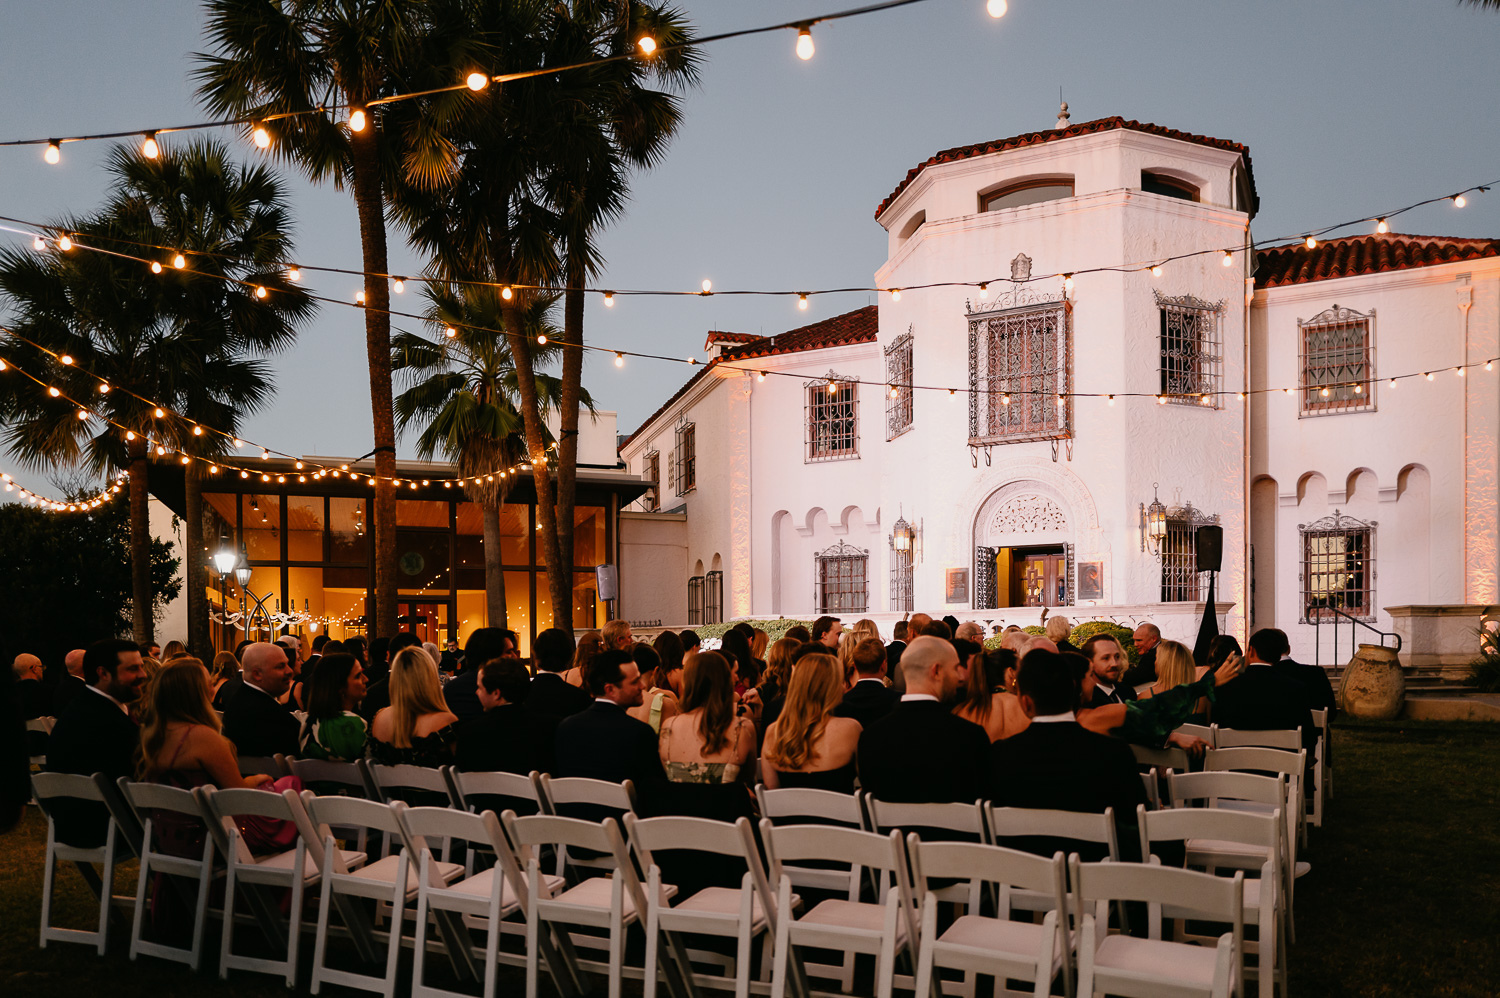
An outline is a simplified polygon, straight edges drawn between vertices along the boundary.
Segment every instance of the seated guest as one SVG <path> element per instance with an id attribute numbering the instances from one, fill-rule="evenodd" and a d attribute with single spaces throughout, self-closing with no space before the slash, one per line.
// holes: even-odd
<path id="1" fill-rule="evenodd" d="M 60 718 L 75 694 L 83 691 L 90 685 L 83 672 L 84 649 L 73 649 L 66 654 L 64 661 L 66 671 L 54 688 L 52 693 L 51 716 Z"/>
<path id="2" fill-rule="evenodd" d="M 680 702 L 681 694 L 681 672 L 684 662 L 684 654 L 682 642 L 679 633 L 665 630 L 658 634 L 652 644 L 660 660 L 659 673 L 657 679 L 657 685 L 672 692 Z"/>
<path id="3" fill-rule="evenodd" d="M 367 723 L 357 711 L 366 694 L 366 681 L 363 668 L 354 656 L 344 653 L 331 653 L 321 656 L 310 687 L 308 712 L 299 734 L 301 758 L 345 762 L 352 762 L 362 757 L 367 736 Z"/>
<path id="4" fill-rule="evenodd" d="M 210 682 L 211 698 L 216 711 L 220 711 L 241 685 L 239 660 L 229 651 L 219 651 L 214 658 L 211 670 Z"/>
<path id="5" fill-rule="evenodd" d="M 984 639 L 983 626 L 976 621 L 966 621 L 959 624 L 954 630 L 954 639 L 959 640 L 964 640 L 982 644 Z"/>
<path id="6" fill-rule="evenodd" d="M 485 626 L 471 633 L 465 647 L 464 670 L 443 686 L 444 698 L 450 710 L 461 719 L 468 720 L 479 716 L 484 712 L 478 696 L 478 670 L 489 661 L 498 658 L 519 660 L 519 645 L 517 636 L 512 630 Z"/>
<path id="7" fill-rule="evenodd" d="M 640 672 L 644 689 L 642 705 L 629 709 L 630 716 L 646 723 L 655 731 L 659 733 L 664 720 L 678 713 L 678 698 L 674 691 L 664 686 L 661 677 L 661 660 L 652 646 L 642 642 L 634 646 L 632 654 Z"/>
<path id="8" fill-rule="evenodd" d="M 730 663 L 721 654 L 703 651 L 684 670 L 684 696 L 679 715 L 662 723 L 658 747 L 664 770 L 669 780 L 681 783 L 733 783 L 754 756 L 756 745 L 755 727 L 751 718 L 737 715 Z"/>
<path id="9" fill-rule="evenodd" d="M 609 649 L 598 654 L 588 665 L 587 672 L 594 700 L 588 708 L 563 719 L 556 730 L 554 776 L 583 777 L 617 783 L 632 779 L 643 807 L 649 812 L 660 799 L 666 780 L 657 749 L 657 736 L 648 725 L 629 716 L 628 709 L 641 703 L 642 691 L 639 671 L 630 652 Z M 592 812 L 581 808 L 577 816 L 592 818 Z"/>
<path id="10" fill-rule="evenodd" d="M 1029 724 L 1016 692 L 1017 658 L 1009 649 L 1000 648 L 985 652 L 981 665 L 971 669 L 968 677 L 966 698 L 953 710 L 955 714 L 984 728 L 991 742 L 1014 736 Z"/>
<path id="11" fill-rule="evenodd" d="M 751 638 L 751 650 L 753 658 L 759 661 L 764 661 L 770 643 L 768 633 L 760 628 L 752 628 L 753 634 Z"/>
<path id="12" fill-rule="evenodd" d="M 618 618 L 607 621 L 601 631 L 601 649 L 629 651 L 633 648 L 635 642 L 630 624 L 628 620 Z"/>
<path id="13" fill-rule="evenodd" d="M 969 802 L 983 798 L 989 785 L 988 738 L 984 729 L 951 713 L 948 706 L 958 690 L 958 657 L 950 642 L 926 635 L 910 642 L 901 659 L 907 690 L 890 714 L 863 730 L 858 746 L 858 770 L 862 787 L 883 801 L 912 803 Z"/>
<path id="14" fill-rule="evenodd" d="M 376 666 L 367 667 L 367 689 L 365 698 L 361 706 L 361 713 L 368 723 L 381 710 L 390 705 L 390 670 L 382 669 L 381 674 L 375 675 Z M 393 640 L 377 639 L 372 645 L 372 653 L 383 643 L 384 650 L 393 660 L 395 655 L 405 648 L 419 646 L 421 642 L 415 635 L 409 632 L 400 632 Z M 456 698 L 463 702 L 462 693 L 455 692 Z M 477 700 L 475 710 L 477 714 Z"/>
<path id="15" fill-rule="evenodd" d="M 794 625 L 786 630 L 783 636 L 796 641 L 800 644 L 808 643 L 811 639 L 811 633 L 808 628 L 801 625 Z"/>
<path id="16" fill-rule="evenodd" d="M 209 700 L 207 673 L 200 659 L 182 656 L 164 665 L 152 686 L 148 719 L 140 733 L 141 745 L 140 779 L 190 790 L 199 786 L 212 785 L 219 789 L 252 788 L 272 783 L 274 778 L 263 773 L 241 777 L 234 745 L 222 735 L 220 721 Z M 201 853 L 203 828 L 196 821 L 188 823 L 196 830 L 196 850 Z M 174 855 L 192 855 L 178 850 Z"/>
<path id="17" fill-rule="evenodd" d="M 1219 691 L 1213 709 L 1214 721 L 1222 727 L 1246 730 L 1268 730 L 1301 728 L 1304 747 L 1308 749 L 1310 762 L 1318 738 L 1310 712 L 1307 688 L 1274 667 L 1281 657 L 1283 633 L 1265 627 L 1251 635 L 1248 641 L 1245 672 L 1237 682 Z"/>
<path id="18" fill-rule="evenodd" d="M 851 661 L 855 676 L 855 682 L 842 697 L 834 712 L 837 716 L 855 720 L 864 729 L 888 715 L 901 699 L 900 691 L 886 685 L 887 660 L 884 647 L 878 639 L 866 639 L 855 646 Z"/>
<path id="19" fill-rule="evenodd" d="M 568 632 L 554 628 L 543 631 L 533 642 L 532 653 L 535 674 L 525 704 L 527 710 L 535 714 L 564 718 L 587 710 L 593 701 L 588 692 L 566 681 L 562 675 L 576 659 L 573 638 Z"/>
<path id="20" fill-rule="evenodd" d="M 1124 682 L 1132 688 L 1156 680 L 1156 648 L 1161 640 L 1161 633 L 1157 625 L 1148 622 L 1140 625 L 1134 631 L 1131 639 L 1138 656 L 1137 664 L 1129 669 L 1124 678 Z"/>
<path id="21" fill-rule="evenodd" d="M 1092 699 L 1087 706 L 1098 707 L 1137 699 L 1135 689 L 1123 681 L 1127 663 L 1125 652 L 1116 638 L 1108 634 L 1098 634 L 1085 641 L 1080 651 L 1089 661 L 1094 680 Z"/>
<path id="22" fill-rule="evenodd" d="M 752 689 L 758 684 L 759 670 L 752 656 L 749 639 L 740 631 L 732 629 L 723 636 L 718 654 L 733 668 L 735 679 L 734 688 L 737 696 L 743 696 L 747 690 Z"/>
<path id="23" fill-rule="evenodd" d="M 811 642 L 822 645 L 831 653 L 836 652 L 843 629 L 840 619 L 829 615 L 823 615 L 816 619 L 811 628 Z"/>
<path id="24" fill-rule="evenodd" d="M 168 663 L 180 657 L 186 657 L 188 653 L 185 643 L 179 640 L 172 640 L 165 645 L 162 652 L 161 659 L 162 663 Z"/>
<path id="25" fill-rule="evenodd" d="M 886 645 L 887 663 L 887 674 L 893 677 L 898 670 L 900 655 L 907 645 L 909 623 L 905 620 L 896 622 L 893 628 L 893 640 Z"/>
<path id="26" fill-rule="evenodd" d="M 795 639 L 784 637 L 771 644 L 767 653 L 767 667 L 761 678 L 761 684 L 756 690 L 763 705 L 761 722 L 766 729 L 775 721 L 783 708 L 792 673 L 794 653 L 800 645 Z"/>
<path id="27" fill-rule="evenodd" d="M 245 648 L 241 660 L 243 684 L 224 710 L 223 735 L 234 743 L 240 756 L 297 755 L 300 723 L 277 698 L 286 693 L 291 679 L 291 670 L 284 650 L 279 646 L 267 643 L 254 643 Z"/>
<path id="28" fill-rule="evenodd" d="M 1243 656 L 1243 651 L 1237 639 L 1232 635 L 1218 635 L 1210 644 L 1208 660 L 1209 667 L 1215 667 L 1223 663 L 1231 654 Z"/>
<path id="29" fill-rule="evenodd" d="M 49 701 L 42 680 L 44 669 L 42 661 L 35 655 L 24 653 L 15 656 L 12 667 L 15 680 L 14 693 L 15 701 L 20 708 L 22 721 L 47 716 Z"/>
<path id="30" fill-rule="evenodd" d="M 384 765 L 411 765 L 432 768 L 452 763 L 452 749 L 457 730 L 458 718 L 447 707 L 438 678 L 436 665 L 420 647 L 408 646 L 399 651 L 391 662 L 390 681 L 391 704 L 376 713 L 371 723 L 365 754 L 374 763 Z"/>
<path id="31" fill-rule="evenodd" d="M 140 748 L 140 732 L 128 709 L 138 701 L 145 677 L 139 645 L 129 641 L 110 639 L 91 644 L 82 657 L 79 670 L 92 681 L 70 701 L 50 735 L 46 764 L 48 771 L 88 776 L 101 772 L 112 782 L 122 777 L 134 777 Z M 58 840 L 77 847 L 94 848 L 104 844 L 110 819 L 103 803 L 59 799 L 50 805 Z"/>
<path id="32" fill-rule="evenodd" d="M 1195 666 L 1191 650 L 1179 642 L 1164 639 L 1156 647 L 1155 666 L 1157 679 L 1150 687 L 1139 695 L 1139 699 L 1144 700 L 1164 693 L 1178 686 L 1194 682 L 1207 672 L 1207 668 Z M 1208 724 L 1209 708 L 1208 700 L 1204 698 L 1199 701 L 1188 723 Z"/>
<path id="33" fill-rule="evenodd" d="M 927 613 L 917 612 L 910 615 L 908 619 L 908 642 L 926 634 L 925 628 L 934 621 Z"/>
<path id="34" fill-rule="evenodd" d="M 1127 743 L 1085 729 L 1076 720 L 1075 709 L 1081 696 L 1076 674 L 1061 655 L 1038 649 L 1027 654 L 1021 664 L 1018 679 L 1021 708 L 1031 720 L 1029 727 L 1012 737 L 994 743 L 990 750 L 991 783 L 986 796 L 998 806 L 1100 813 L 1112 806 L 1122 849 L 1139 838 L 1135 830 L 1136 806 L 1148 801 L 1132 752 Z M 1022 840 L 1002 840 L 1001 845 L 1050 855 L 1055 848 L 1078 852 L 1091 862 L 1104 858 L 1103 845 L 1095 852 L 1083 843 L 1063 844 Z"/>
<path id="35" fill-rule="evenodd" d="M 524 666 L 518 661 L 500 658 L 492 660 L 480 668 L 478 694 L 486 712 L 480 717 L 464 722 L 457 731 L 456 764 L 460 770 L 526 774 L 533 771 L 550 772 L 553 765 L 552 740 L 555 736 L 557 718 L 531 713 L 525 707 L 531 680 Z"/>
<path id="36" fill-rule="evenodd" d="M 809 788 L 852 794 L 855 771 L 855 755 L 862 727 L 854 717 L 837 716 L 835 708 L 848 698 L 843 692 L 841 670 L 832 656 L 814 653 L 799 661 L 778 719 L 767 727 L 761 758 L 761 779 L 767 788 Z"/>
<path id="37" fill-rule="evenodd" d="M 860 642 L 867 639 L 880 640 L 877 627 L 872 620 L 865 618 L 858 621 L 850 628 L 840 635 L 837 651 L 837 656 L 845 678 L 846 688 L 854 682 L 853 675 L 854 671 L 853 660 L 854 651 Z"/>
<path id="38" fill-rule="evenodd" d="M 1044 635 L 1055 644 L 1059 652 L 1071 652 L 1076 653 L 1080 651 L 1068 641 L 1071 631 L 1071 622 L 1066 616 L 1056 615 L 1049 618 L 1044 626 Z"/>
<path id="39" fill-rule="evenodd" d="M 1265 654 L 1269 662 L 1272 655 L 1280 655 L 1279 660 L 1271 662 L 1274 671 L 1286 678 L 1301 684 L 1305 691 L 1307 707 L 1312 710 L 1327 710 L 1330 722 L 1337 712 L 1336 700 L 1326 670 L 1319 666 L 1299 663 L 1290 658 L 1290 644 L 1285 632 L 1275 628 L 1265 628 L 1269 639 L 1274 639 L 1274 646 L 1265 642 Z"/>
<path id="40" fill-rule="evenodd" d="M 960 661 L 959 673 L 960 689 L 960 696 L 967 687 L 969 674 L 973 670 L 983 671 L 982 657 L 984 649 L 981 643 L 960 638 L 953 638 L 952 643 Z"/>
<path id="41" fill-rule="evenodd" d="M 945 641 L 952 641 L 953 637 L 952 632 L 947 623 L 941 620 L 935 620 L 927 623 L 924 627 L 923 632 L 923 636 L 930 636 L 939 638 Z"/>
<path id="42" fill-rule="evenodd" d="M 572 653 L 571 667 L 560 673 L 566 682 L 585 691 L 587 687 L 586 672 L 588 662 L 604 648 L 602 632 L 595 630 L 589 630 L 577 639 L 576 647 Z"/>

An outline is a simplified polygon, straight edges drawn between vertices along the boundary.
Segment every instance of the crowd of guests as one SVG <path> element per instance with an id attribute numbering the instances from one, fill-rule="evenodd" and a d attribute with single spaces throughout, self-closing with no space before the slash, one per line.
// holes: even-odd
<path id="1" fill-rule="evenodd" d="M 388 640 L 248 642 L 205 663 L 174 642 L 163 649 L 108 639 L 67 655 L 67 676 L 45 698 L 38 664 L 23 655 L 15 663 L 17 694 L 26 710 L 58 716 L 46 750 L 49 770 L 161 781 L 181 786 L 253 787 L 271 784 L 274 773 L 241 775 L 245 757 L 291 757 L 573 776 L 634 783 L 641 811 L 733 819 L 754 812 L 753 783 L 851 793 L 857 786 L 891 802 L 969 802 L 1101 812 L 1108 806 L 1126 821 L 1145 798 L 1129 742 L 1201 751 L 1202 742 L 1175 730 L 1189 720 L 1250 729 L 1299 728 L 1315 739 L 1309 710 L 1333 708 L 1333 694 L 1323 669 L 1292 662 L 1285 633 L 1267 628 L 1253 634 L 1243 655 L 1234 638 L 1219 638 L 1207 663 L 1147 625 L 1135 632 L 1136 664 L 1113 633 L 1098 633 L 1073 648 L 1067 620 L 1053 616 L 1044 635 L 1010 628 L 987 650 L 981 626 L 914 613 L 887 644 L 868 619 L 847 627 L 829 615 L 774 640 L 750 623 L 735 624 L 710 651 L 693 631 L 664 632 L 638 643 L 628 622 L 613 621 L 580 637 L 553 628 L 536 635 L 527 668 L 515 633 L 494 627 L 475 630 L 463 648 L 439 649 L 405 633 Z M 79 802 L 57 814 L 59 838 L 79 846 L 102 843 L 107 820 L 102 807 Z"/>

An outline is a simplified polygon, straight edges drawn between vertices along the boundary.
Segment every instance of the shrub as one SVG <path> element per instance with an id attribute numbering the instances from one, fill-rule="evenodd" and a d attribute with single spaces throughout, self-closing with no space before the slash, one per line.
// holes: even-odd
<path id="1" fill-rule="evenodd" d="M 1471 663 L 1469 682 L 1483 693 L 1493 693 L 1500 692 L 1500 612 L 1491 611 L 1484 616 L 1482 624 L 1477 630 L 1481 655 Z"/>
<path id="2" fill-rule="evenodd" d="M 764 620 L 746 619 L 746 622 L 766 632 L 770 642 L 774 642 L 784 636 L 791 627 L 801 625 L 810 631 L 813 621 L 790 618 L 779 618 L 772 620 Z M 712 640 L 715 647 L 726 632 L 740 622 L 738 619 L 712 624 L 688 626 L 706 642 Z"/>
<path id="3" fill-rule="evenodd" d="M 1139 659 L 1132 640 L 1133 629 L 1109 620 L 1097 620 L 1080 623 L 1070 631 L 1069 642 L 1080 649 L 1085 641 L 1097 634 L 1109 634 L 1116 637 L 1125 653 L 1129 666 L 1135 666 Z"/>

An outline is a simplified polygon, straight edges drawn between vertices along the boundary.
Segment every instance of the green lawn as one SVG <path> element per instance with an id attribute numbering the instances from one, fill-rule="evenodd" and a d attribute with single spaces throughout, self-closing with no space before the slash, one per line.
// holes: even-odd
<path id="1" fill-rule="evenodd" d="M 1289 953 L 1294 996 L 1495 996 L 1500 989 L 1500 724 L 1420 722 L 1393 724 L 1348 724 L 1335 728 L 1336 793 L 1324 829 L 1312 829 L 1311 872 L 1297 883 L 1297 943 Z M 56 944 L 44 951 L 36 947 L 45 827 L 33 810 L 20 827 L 0 841 L 0 994 L 13 998 L 96 992 L 118 998 L 187 994 L 233 998 L 273 998 L 288 993 L 277 979 L 240 973 L 225 983 L 150 958 L 131 965 L 121 945 L 103 959 L 81 946 Z M 90 919 L 91 904 L 76 872 L 63 871 L 60 916 L 81 927 Z M 514 994 L 525 986 L 521 973 L 503 968 L 499 992 Z M 133 892 L 133 863 L 117 881 L 117 892 Z"/>

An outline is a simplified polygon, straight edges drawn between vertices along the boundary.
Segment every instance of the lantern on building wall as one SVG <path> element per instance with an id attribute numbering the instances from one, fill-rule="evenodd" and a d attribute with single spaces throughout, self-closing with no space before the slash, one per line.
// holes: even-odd
<path id="1" fill-rule="evenodd" d="M 1167 532 L 1167 508 L 1161 503 L 1157 494 L 1158 484 L 1153 482 L 1153 500 L 1150 505 L 1141 505 L 1142 550 L 1145 550 L 1148 542 L 1153 553 L 1160 554 L 1161 544 Z"/>
<path id="2" fill-rule="evenodd" d="M 892 544 L 896 551 L 905 553 L 912 551 L 915 535 L 912 526 L 901 516 L 893 526 Z"/>

